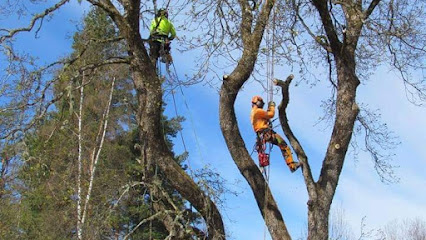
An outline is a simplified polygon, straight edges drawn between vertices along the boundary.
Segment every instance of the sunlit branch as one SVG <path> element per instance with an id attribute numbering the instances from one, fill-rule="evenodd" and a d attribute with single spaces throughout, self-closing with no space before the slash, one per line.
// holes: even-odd
<path id="1" fill-rule="evenodd" d="M 38 20 L 42 20 L 41 21 L 48 15 L 61 7 L 65 4 L 71 0 L 63 0 L 61 1 L 53 6 L 53 7 L 48 8 L 42 13 L 35 15 L 32 19 L 29 25 L 29 26 L 21 28 L 10 30 L 6 31 L 8 32 L 8 34 L 0 37 L 0 43 L 3 43 L 4 40 L 12 38 L 14 35 L 20 32 L 28 32 L 32 30 L 35 24 Z"/>
<path id="2" fill-rule="evenodd" d="M 274 82 L 277 86 L 281 87 L 282 97 L 281 102 L 278 107 L 279 113 L 279 117 L 282 128 L 286 136 L 289 140 L 292 147 L 296 153 L 298 158 L 302 164 L 303 173 L 307 187 L 308 191 L 310 195 L 315 194 L 315 185 L 310 167 L 307 156 L 302 146 L 296 137 L 291 129 L 290 125 L 288 124 L 288 120 L 286 110 L 288 106 L 290 100 L 289 91 L 289 87 L 294 77 L 293 75 L 289 75 L 285 81 L 277 79 L 274 80 Z"/>

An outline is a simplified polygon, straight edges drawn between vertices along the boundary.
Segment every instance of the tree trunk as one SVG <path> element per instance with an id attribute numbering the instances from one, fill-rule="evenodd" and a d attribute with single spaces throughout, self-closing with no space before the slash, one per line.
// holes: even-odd
<path id="1" fill-rule="evenodd" d="M 334 196 L 352 135 L 354 125 L 359 109 L 355 101 L 356 91 L 359 81 L 355 73 L 355 59 L 347 56 L 336 56 L 337 68 L 338 87 L 336 103 L 336 117 L 332 134 L 327 151 L 325 159 L 323 163 L 320 176 L 315 188 L 318 199 L 310 199 L 308 203 L 308 240 L 328 240 L 328 219 L 330 207 Z M 312 192 L 312 189 L 307 190 Z"/>
<path id="2" fill-rule="evenodd" d="M 222 86 L 220 98 L 220 121 L 222 132 L 227 143 L 230 153 L 242 175 L 243 175 L 249 184 L 255 197 L 259 209 L 264 219 L 270 233 L 274 240 L 278 240 L 291 239 L 286 227 L 280 211 L 266 182 L 258 167 L 250 156 L 238 129 L 233 106 L 235 101 L 236 95 L 235 91 L 232 93 L 228 87 L 228 80 L 226 80 Z"/>
<path id="3" fill-rule="evenodd" d="M 236 67 L 229 76 L 224 76 L 224 80 L 220 91 L 219 112 L 221 130 L 231 155 L 239 170 L 250 186 L 255 197 L 259 209 L 264 219 L 273 240 L 282 240 L 291 239 L 280 211 L 275 201 L 267 183 L 263 177 L 257 166 L 249 154 L 239 131 L 234 109 L 234 104 L 238 93 L 242 86 L 248 79 L 254 68 L 263 34 L 270 15 L 271 10 L 276 1 L 267 1 L 263 5 L 258 18 L 254 27 L 252 26 L 253 18 L 246 1 L 239 1 L 242 10 L 241 35 L 244 47 L 243 54 Z"/>
<path id="4" fill-rule="evenodd" d="M 351 51 L 346 51 L 344 56 L 337 54 L 336 59 L 338 76 L 336 107 L 336 116 L 333 130 L 318 182 L 314 182 L 307 157 L 301 145 L 291 130 L 288 121 L 287 116 L 285 111 L 289 102 L 289 86 L 293 77 L 291 76 L 285 81 L 278 80 L 276 84 L 282 88 L 283 99 L 278 108 L 281 125 L 285 134 L 289 140 L 299 160 L 302 164 L 302 170 L 309 196 L 308 207 L 308 240 L 327 240 L 329 234 L 328 223 L 329 211 L 337 186 L 338 181 L 342 170 L 347 150 L 352 136 L 352 132 L 359 109 L 355 101 L 356 91 L 359 81 L 355 73 L 355 61 L 352 54 L 347 53 Z"/>
<path id="5" fill-rule="evenodd" d="M 225 239 L 225 232 L 221 216 L 215 204 L 198 186 L 174 160 L 173 155 L 168 149 L 161 131 L 162 95 L 163 93 L 160 80 L 150 59 L 145 48 L 140 32 L 139 25 L 139 17 L 140 1 L 128 1 L 124 6 L 125 13 L 123 16 L 119 10 L 115 8 L 111 1 L 107 0 L 101 2 L 89 0 L 92 3 L 106 10 L 116 24 L 122 37 L 126 40 L 128 49 L 128 54 L 131 58 L 130 65 L 130 69 L 133 75 L 133 80 L 138 101 L 137 115 L 136 117 L 140 132 L 142 145 L 140 150 L 141 152 L 141 162 L 147 174 L 146 179 L 149 182 L 152 178 L 152 172 L 150 171 L 154 166 L 158 166 L 175 189 L 197 209 L 203 217 L 206 222 L 208 234 L 208 239 Z"/>
<path id="6" fill-rule="evenodd" d="M 0 199 L 1 199 L 5 192 L 6 178 L 7 169 L 9 164 L 9 159 L 6 153 L 4 153 L 0 155 L 1 159 L 0 179 Z"/>
<path id="7" fill-rule="evenodd" d="M 330 206 L 331 204 L 328 203 L 327 200 L 320 201 L 319 199 L 315 201 L 308 201 L 308 240 L 327 240 L 329 233 L 328 221 Z"/>
<path id="8" fill-rule="evenodd" d="M 131 53 L 135 56 L 141 54 L 142 58 L 135 57 L 132 65 L 134 66 L 133 73 L 133 80 L 135 84 L 138 100 L 139 101 L 137 118 L 141 134 L 141 139 L 142 143 L 141 154 L 143 166 L 148 174 L 154 166 L 158 166 L 175 189 L 186 199 L 200 212 L 207 224 L 208 235 L 208 239 L 225 239 L 225 233 L 222 218 L 214 202 L 206 195 L 174 160 L 173 155 L 168 149 L 161 131 L 162 127 L 161 122 L 162 95 L 161 82 L 153 69 L 151 61 L 145 51 L 138 54 Z M 137 46 L 144 46 L 142 45 L 132 44 L 135 48 L 137 53 Z M 147 176 L 147 180 L 151 178 L 151 176 Z M 139 62 L 140 58 L 144 61 Z M 142 44 L 141 38 L 139 38 L 141 44 Z"/>

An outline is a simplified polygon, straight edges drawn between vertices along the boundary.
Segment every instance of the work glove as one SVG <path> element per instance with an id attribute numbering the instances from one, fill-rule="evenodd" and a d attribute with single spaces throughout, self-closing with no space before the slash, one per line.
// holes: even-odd
<path id="1" fill-rule="evenodd" d="M 272 106 L 275 107 L 275 105 L 276 105 L 274 101 L 270 101 L 268 104 L 268 108 Z"/>

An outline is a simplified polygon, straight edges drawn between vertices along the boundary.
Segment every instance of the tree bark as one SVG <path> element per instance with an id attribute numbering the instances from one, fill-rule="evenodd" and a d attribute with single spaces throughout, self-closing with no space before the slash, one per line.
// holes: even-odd
<path id="1" fill-rule="evenodd" d="M 161 129 L 162 97 L 163 92 L 160 79 L 157 75 L 142 40 L 139 29 L 139 17 L 140 1 L 123 1 L 123 6 L 125 11 L 124 18 L 109 0 L 100 1 L 88 0 L 93 4 L 102 8 L 107 12 L 116 24 L 121 34 L 127 42 L 128 48 L 128 53 L 131 58 L 130 65 L 130 69 L 133 75 L 133 79 L 138 101 L 138 106 L 136 118 L 139 126 L 142 145 L 141 148 L 141 160 L 144 168 L 147 175 L 145 180 L 150 181 L 152 178 L 152 170 L 154 166 L 158 166 L 175 189 L 197 209 L 203 217 L 206 222 L 208 234 L 208 239 L 212 239 L 216 240 L 225 239 L 225 232 L 221 215 L 215 204 L 198 186 L 173 159 L 173 155 L 168 149 L 163 137 Z"/>
<path id="2" fill-rule="evenodd" d="M 337 55 L 338 86 L 337 96 L 336 117 L 332 134 L 324 161 L 322 167 L 320 177 L 316 183 L 313 179 L 311 169 L 306 155 L 301 145 L 293 133 L 289 125 L 286 113 L 286 109 L 290 101 L 289 88 L 292 78 L 291 76 L 285 81 L 277 80 L 276 84 L 281 87 L 283 98 L 278 108 L 279 112 L 279 117 L 283 131 L 290 142 L 299 160 L 302 164 L 302 170 L 309 197 L 308 203 L 308 240 L 324 240 L 328 239 L 328 221 L 330 208 L 335 192 L 346 154 L 352 135 L 352 130 L 359 111 L 358 107 L 355 101 L 356 91 L 359 81 L 355 73 L 355 60 L 350 58 L 351 54 L 347 54 L 343 56 Z"/>
<path id="3" fill-rule="evenodd" d="M 220 99 L 220 117 L 221 129 L 232 157 L 239 170 L 250 186 L 255 198 L 259 209 L 264 219 L 270 233 L 273 239 L 291 239 L 280 211 L 266 182 L 254 161 L 250 156 L 245 145 L 238 129 L 233 106 L 236 98 L 237 91 L 232 92 L 227 79 L 222 85 Z"/>
<path id="4" fill-rule="evenodd" d="M 337 82 L 336 115 L 333 129 L 321 170 L 320 176 L 317 182 L 313 180 L 311 171 L 307 157 L 300 144 L 294 136 L 288 124 L 287 118 L 285 110 L 289 102 L 289 98 L 288 89 L 291 79 L 285 82 L 280 81 L 278 85 L 282 87 L 283 99 L 279 107 L 280 120 L 285 133 L 302 164 L 303 174 L 309 196 L 308 205 L 308 240 L 327 240 L 329 233 L 328 221 L 330 208 L 337 186 L 351 138 L 356 118 L 359 112 L 355 99 L 359 80 L 355 72 L 355 50 L 362 27 L 363 16 L 360 4 L 348 4 L 343 7 L 348 17 L 348 34 L 343 35 L 343 42 L 339 40 L 338 36 L 328 9 L 328 1 L 323 0 L 311 1 L 318 12 L 324 28 L 328 41 L 329 45 L 323 46 L 326 51 L 330 51 L 333 55 L 336 63 L 337 77 Z"/>
<path id="5" fill-rule="evenodd" d="M 7 175 L 6 177 L 8 167 L 9 165 L 9 158 L 7 152 L 4 152 L 0 154 L 1 161 L 0 178 L 0 199 L 2 198 L 5 193 L 6 181 Z"/>
<path id="6" fill-rule="evenodd" d="M 240 0 L 239 3 L 242 10 L 241 35 L 244 47 L 243 54 L 236 67 L 229 76 L 224 76 L 224 80 L 220 90 L 219 113 L 221 130 L 232 157 L 239 170 L 250 186 L 255 197 L 259 209 L 264 219 L 270 233 L 274 240 L 291 239 L 280 211 L 266 182 L 254 161 L 249 154 L 239 131 L 234 109 L 235 100 L 241 87 L 248 79 L 253 71 L 262 38 L 270 13 L 275 1 L 268 1 L 263 5 L 255 26 L 252 27 L 253 17 L 247 1 Z"/>

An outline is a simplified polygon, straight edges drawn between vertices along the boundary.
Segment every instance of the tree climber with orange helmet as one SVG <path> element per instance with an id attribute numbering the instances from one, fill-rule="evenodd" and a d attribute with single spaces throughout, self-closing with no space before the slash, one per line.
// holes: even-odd
<path id="1" fill-rule="evenodd" d="M 278 134 L 272 129 L 270 119 L 272 119 L 275 113 L 275 102 L 271 101 L 268 103 L 268 107 L 267 111 L 263 110 L 264 103 L 263 99 L 259 96 L 254 96 L 252 99 L 251 122 L 256 133 L 258 138 L 263 137 L 266 141 L 278 146 L 281 151 L 286 163 L 290 169 L 291 173 L 295 171 L 300 167 L 300 163 L 293 160 L 292 154 L 290 149 L 282 137 Z"/>
<path id="2" fill-rule="evenodd" d="M 168 19 L 168 11 L 165 9 L 159 9 L 155 17 L 151 22 L 150 29 L 150 56 L 155 66 L 157 60 L 160 55 L 160 51 L 162 46 L 164 51 L 165 56 L 163 56 L 163 60 L 170 63 L 172 61 L 170 53 L 170 41 L 176 37 L 176 32 L 174 27 L 172 23 Z"/>

